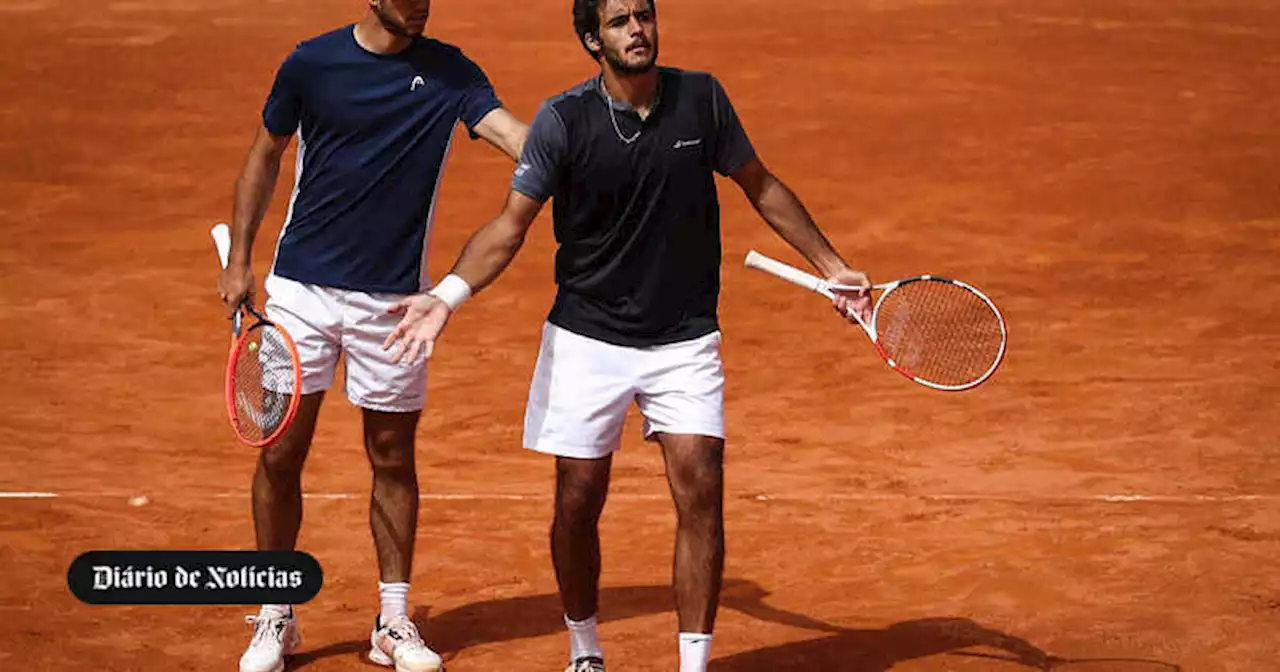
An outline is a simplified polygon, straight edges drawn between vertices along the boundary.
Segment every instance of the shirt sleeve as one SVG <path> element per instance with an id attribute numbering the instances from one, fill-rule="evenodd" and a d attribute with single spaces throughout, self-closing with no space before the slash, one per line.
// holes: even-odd
<path id="1" fill-rule="evenodd" d="M 488 114 L 502 105 L 487 75 L 477 64 L 465 56 L 460 54 L 460 66 L 462 77 L 463 90 L 459 105 L 458 116 L 467 129 L 472 140 L 479 138 L 474 129 Z"/>
<path id="2" fill-rule="evenodd" d="M 305 80 L 300 71 L 302 66 L 296 49 L 282 64 L 277 71 L 271 90 L 265 102 L 262 114 L 264 126 L 271 133 L 278 136 L 288 136 L 296 132 L 301 119 L 303 92 L 301 83 Z"/>
<path id="3" fill-rule="evenodd" d="M 567 131 L 562 119 L 550 104 L 544 103 L 535 115 L 530 127 L 523 151 L 515 171 L 512 183 L 512 189 L 540 202 L 544 202 L 553 195 L 559 185 L 559 179 L 568 151 Z"/>
<path id="4" fill-rule="evenodd" d="M 716 142 L 714 164 L 716 171 L 723 175 L 727 176 L 741 168 L 757 155 L 746 133 L 727 94 L 719 82 L 713 76 L 712 81 L 712 100 L 716 130 Z"/>

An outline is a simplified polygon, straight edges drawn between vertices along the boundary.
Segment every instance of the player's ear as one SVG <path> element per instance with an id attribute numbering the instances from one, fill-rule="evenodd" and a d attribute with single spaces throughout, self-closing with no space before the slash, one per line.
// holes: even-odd
<path id="1" fill-rule="evenodd" d="M 592 33 L 584 33 L 583 38 L 584 42 L 592 52 L 598 54 L 602 49 L 602 45 L 597 31 Z"/>

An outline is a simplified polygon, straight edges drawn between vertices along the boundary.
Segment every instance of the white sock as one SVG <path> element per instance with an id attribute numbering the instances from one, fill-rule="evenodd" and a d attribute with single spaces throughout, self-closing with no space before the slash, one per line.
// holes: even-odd
<path id="1" fill-rule="evenodd" d="M 597 620 L 595 616 L 582 621 L 574 621 L 566 614 L 564 618 L 570 634 L 570 661 L 589 656 L 593 656 L 603 659 L 603 653 L 598 640 L 597 629 Z"/>
<path id="2" fill-rule="evenodd" d="M 410 586 L 409 582 L 384 583 L 380 581 L 379 587 L 381 606 L 381 625 L 385 625 L 397 617 L 403 616 L 407 617 L 407 596 Z"/>
<path id="3" fill-rule="evenodd" d="M 280 618 L 292 616 L 292 605 L 288 605 L 267 604 L 261 606 L 259 617 L 264 619 L 271 618 Z"/>
<path id="4" fill-rule="evenodd" d="M 688 633 L 681 632 L 679 638 L 680 672 L 706 672 L 710 654 L 712 634 Z"/>

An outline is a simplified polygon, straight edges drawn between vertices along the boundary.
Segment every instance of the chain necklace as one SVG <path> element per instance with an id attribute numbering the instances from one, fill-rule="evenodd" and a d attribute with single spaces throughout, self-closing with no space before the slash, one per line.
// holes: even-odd
<path id="1" fill-rule="evenodd" d="M 607 86 L 602 75 L 600 79 L 600 86 L 607 99 L 611 121 L 615 131 L 620 140 L 629 145 L 633 143 L 639 138 L 643 131 L 643 125 L 629 138 L 623 135 L 617 120 L 614 108 L 614 101 L 609 93 Z M 655 96 L 654 107 L 658 103 Z"/>

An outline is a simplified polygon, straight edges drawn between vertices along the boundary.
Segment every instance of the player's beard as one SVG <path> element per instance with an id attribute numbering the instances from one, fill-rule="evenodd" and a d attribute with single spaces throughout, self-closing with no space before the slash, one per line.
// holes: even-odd
<path id="1" fill-rule="evenodd" d="M 651 41 L 649 58 L 640 63 L 627 63 L 623 58 L 623 52 L 605 47 L 603 51 L 604 57 L 614 72 L 623 75 L 642 75 L 647 73 L 656 66 L 658 55 L 658 42 L 656 37 Z"/>
<path id="2" fill-rule="evenodd" d="M 375 9 L 375 13 L 384 29 L 388 32 L 397 37 L 408 39 L 413 39 L 421 35 L 423 31 L 414 32 L 409 30 L 407 26 L 399 22 L 385 10 L 383 2 L 378 2 Z"/>

